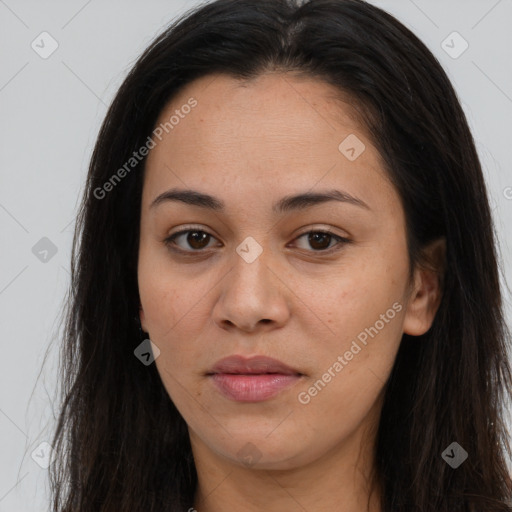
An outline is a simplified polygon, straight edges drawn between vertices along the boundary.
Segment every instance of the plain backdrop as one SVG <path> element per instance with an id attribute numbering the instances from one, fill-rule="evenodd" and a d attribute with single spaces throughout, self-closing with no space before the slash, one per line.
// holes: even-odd
<path id="1" fill-rule="evenodd" d="M 58 348 L 59 311 L 69 282 L 69 266 L 74 220 L 95 138 L 110 101 L 135 60 L 152 39 L 178 15 L 197 5 L 198 1 L 160 0 L 62 0 L 54 1 L 0 0 L 0 139 L 1 149 L 0 224 L 1 236 L 0 271 L 1 351 L 0 366 L 0 512 L 27 512 L 48 510 L 47 475 L 43 459 L 58 410 L 52 400 L 55 391 Z M 375 0 L 371 2 L 391 13 L 422 39 L 444 66 L 459 96 L 473 132 L 484 169 L 498 233 L 504 280 L 512 281 L 512 172 L 510 121 L 512 117 L 512 2 L 508 0 Z M 511 294 L 506 291 L 508 322 L 512 319 Z"/>

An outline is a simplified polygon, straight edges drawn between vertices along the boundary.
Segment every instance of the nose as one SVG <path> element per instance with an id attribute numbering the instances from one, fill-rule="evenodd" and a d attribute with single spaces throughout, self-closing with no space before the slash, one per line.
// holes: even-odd
<path id="1" fill-rule="evenodd" d="M 264 251 L 255 260 L 249 263 L 237 254 L 233 257 L 234 265 L 219 285 L 219 295 L 212 312 L 213 320 L 217 326 L 225 330 L 240 330 L 245 332 L 266 331 L 281 327 L 286 324 L 290 316 L 291 291 L 278 267 L 277 263 L 271 257 L 270 251 Z"/>

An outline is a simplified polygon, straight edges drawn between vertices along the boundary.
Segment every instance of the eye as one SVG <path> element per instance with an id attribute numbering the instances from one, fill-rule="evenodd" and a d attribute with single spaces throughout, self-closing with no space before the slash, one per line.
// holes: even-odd
<path id="1" fill-rule="evenodd" d="M 317 250 L 311 252 L 319 252 L 330 253 L 340 249 L 345 244 L 351 243 L 351 240 L 348 239 L 335 234 L 327 230 L 315 230 L 313 231 L 309 231 L 299 236 L 296 240 L 299 240 L 307 236 L 306 243 Z M 330 245 L 332 241 L 337 242 L 333 245 Z"/>
<path id="2" fill-rule="evenodd" d="M 186 229 L 173 234 L 162 241 L 170 250 L 183 253 L 204 252 L 203 249 L 208 248 L 208 243 L 216 238 L 204 230 L 198 229 Z M 307 236 L 307 242 L 314 250 L 310 252 L 317 252 L 330 253 L 334 250 L 339 250 L 342 246 L 351 242 L 351 240 L 335 234 L 327 230 L 315 230 L 304 233 L 294 240 L 299 240 Z M 182 239 L 189 247 L 182 248 L 176 241 Z M 335 241 L 334 245 L 330 244 Z"/>
<path id="3" fill-rule="evenodd" d="M 207 242 L 214 237 L 205 231 L 198 229 L 186 229 L 178 232 L 168 237 L 164 240 L 164 244 L 169 247 L 169 249 L 179 252 L 199 252 L 207 246 Z M 192 250 L 184 250 L 180 248 L 176 249 L 174 246 L 178 245 L 174 241 L 183 238 Z"/>

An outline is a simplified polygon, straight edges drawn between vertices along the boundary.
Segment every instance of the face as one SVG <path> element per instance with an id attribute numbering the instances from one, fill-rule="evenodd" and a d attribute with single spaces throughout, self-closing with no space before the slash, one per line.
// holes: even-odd
<path id="1" fill-rule="evenodd" d="M 404 214 L 398 194 L 387 179 L 379 153 L 352 114 L 351 105 L 335 100 L 332 87 L 316 80 L 281 74 L 267 74 L 247 83 L 222 75 L 204 77 L 188 85 L 163 111 L 156 125 L 168 122 L 147 157 L 143 188 L 138 275 L 142 326 L 161 353 L 154 361 L 166 390 L 187 423 L 194 452 L 208 452 L 232 463 L 266 469 L 285 469 L 302 466 L 343 449 L 354 435 L 378 422 L 384 384 L 391 370 L 403 333 L 423 334 L 431 325 L 433 288 L 419 273 L 410 284 Z M 270 366 L 264 361 L 218 368 L 215 363 L 231 355 L 271 357 L 287 367 Z M 170 191 L 196 190 L 195 195 L 160 196 Z"/>

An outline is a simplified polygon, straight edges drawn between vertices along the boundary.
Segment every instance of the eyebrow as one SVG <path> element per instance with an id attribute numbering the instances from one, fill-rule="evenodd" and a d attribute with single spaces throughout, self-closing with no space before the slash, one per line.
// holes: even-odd
<path id="1" fill-rule="evenodd" d="M 362 200 L 343 191 L 333 189 L 314 193 L 306 192 L 295 195 L 285 196 L 273 205 L 272 211 L 278 214 L 284 214 L 293 211 L 302 210 L 315 205 L 322 204 L 327 202 L 334 201 L 351 204 L 371 211 L 369 206 Z M 150 205 L 150 209 L 167 202 L 176 201 L 214 211 L 222 213 L 225 211 L 225 203 L 221 200 L 210 195 L 194 190 L 173 188 L 162 193 L 155 198 Z"/>

